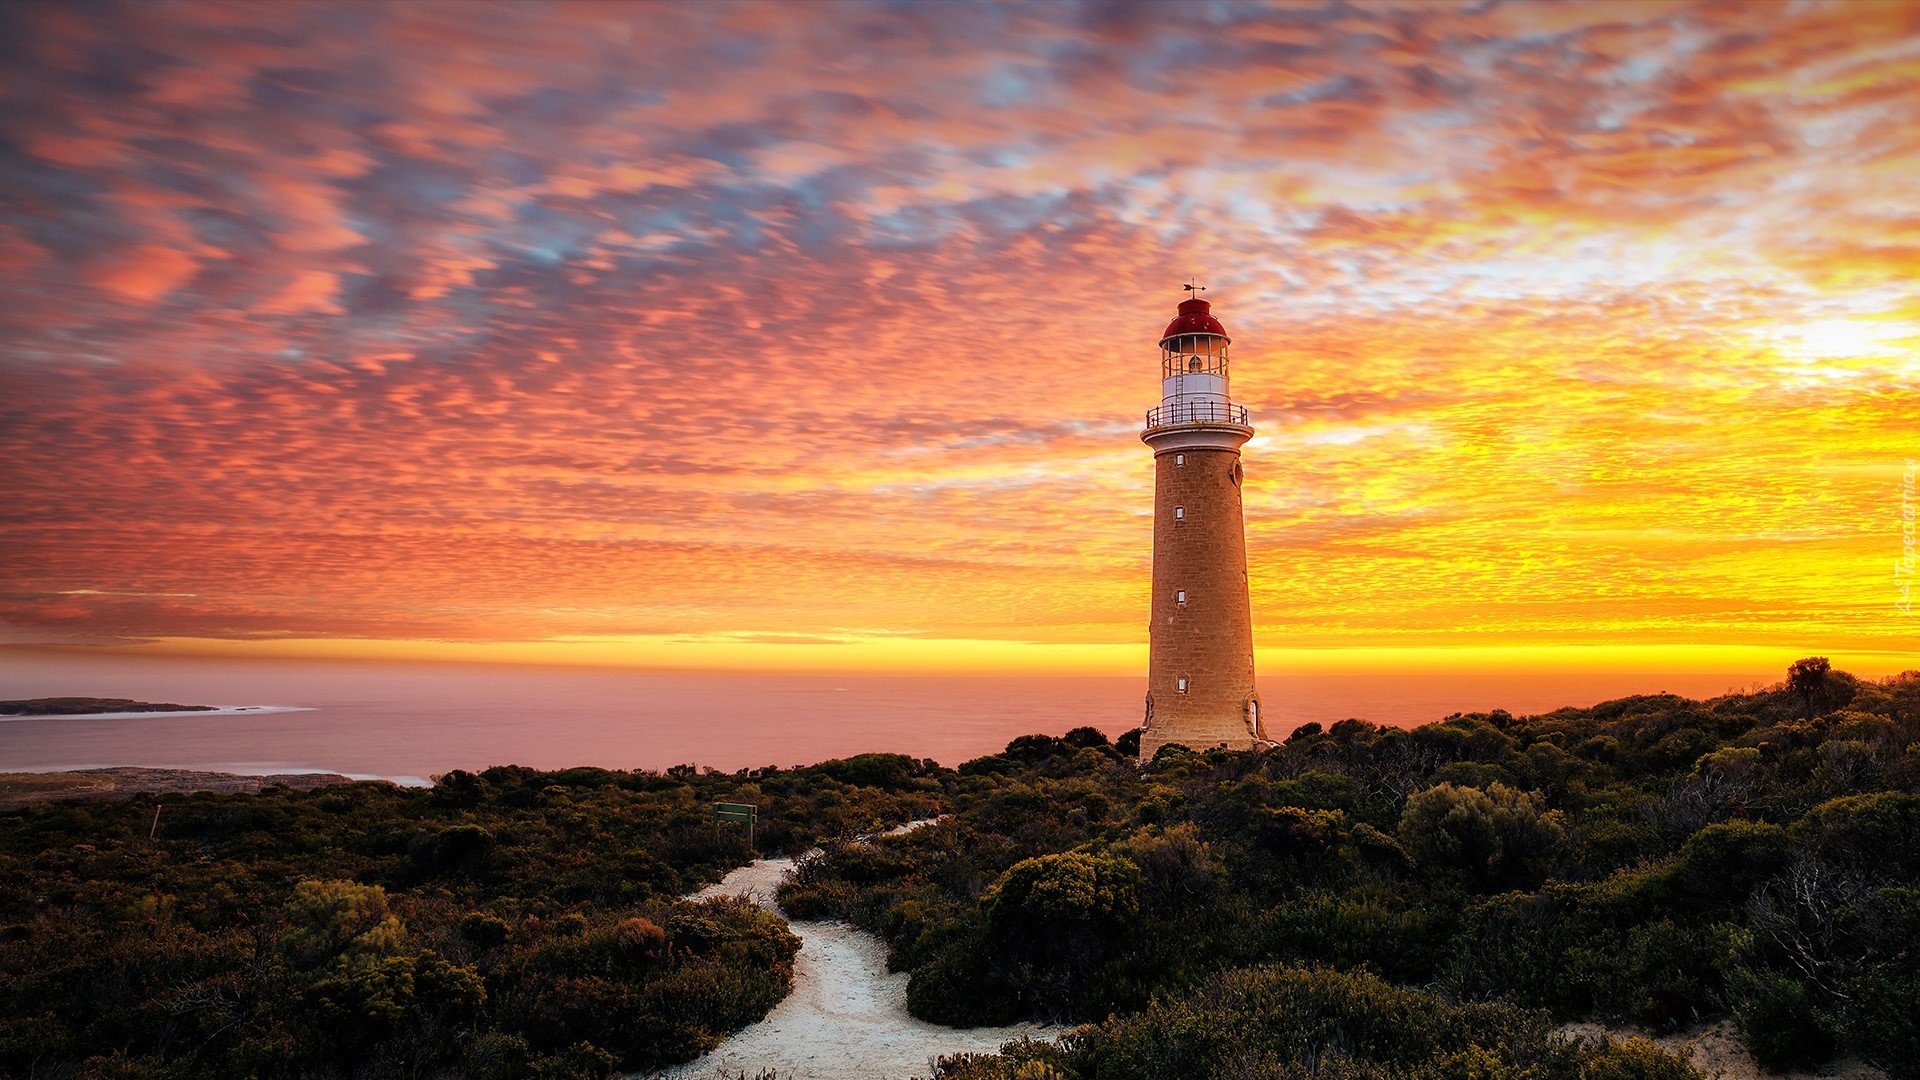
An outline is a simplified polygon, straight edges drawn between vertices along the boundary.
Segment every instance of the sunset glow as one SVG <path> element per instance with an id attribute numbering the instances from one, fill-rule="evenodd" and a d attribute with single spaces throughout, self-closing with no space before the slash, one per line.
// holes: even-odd
<path id="1" fill-rule="evenodd" d="M 1920 667 L 1920 624 L 1895 606 L 1904 473 L 1920 455 L 1920 4 L 1462 4 L 1414 1 L 1353 6 L 1007 5 L 17 5 L 0 14 L 12 55 L 0 71 L 8 213 L 0 217 L 1 640 L 217 653 L 810 670 L 1143 671 L 1154 472 L 1137 430 L 1159 394 L 1156 337 L 1193 274 L 1234 338 L 1234 392 L 1260 433 L 1245 450 L 1247 542 L 1261 668 L 1767 670 L 1815 651 L 1862 675 Z"/>

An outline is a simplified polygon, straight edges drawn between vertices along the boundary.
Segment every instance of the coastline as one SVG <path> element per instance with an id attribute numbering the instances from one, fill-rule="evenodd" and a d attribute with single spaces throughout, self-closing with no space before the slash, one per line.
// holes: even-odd
<path id="1" fill-rule="evenodd" d="M 0 811 L 74 799 L 105 801 L 128 799 L 143 795 L 172 795 L 198 793 L 257 793 L 278 785 L 307 790 L 354 782 L 356 778 L 333 772 L 278 772 L 251 774 L 216 771 L 122 766 L 117 767 L 37 772 L 0 772 Z"/>
<path id="2" fill-rule="evenodd" d="M 0 715 L 0 722 L 100 720 L 193 717 L 268 714 L 308 711 L 317 711 L 316 707 L 263 705 L 259 706 L 219 706 L 198 709 L 155 711 L 135 711 L 73 714 L 63 713 L 19 714 Z"/>

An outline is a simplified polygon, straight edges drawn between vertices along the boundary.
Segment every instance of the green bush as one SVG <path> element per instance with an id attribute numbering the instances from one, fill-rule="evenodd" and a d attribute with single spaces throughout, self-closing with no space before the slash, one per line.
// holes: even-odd
<path id="1" fill-rule="evenodd" d="M 404 928 L 397 916 L 391 915 L 385 891 L 378 885 L 366 886 L 350 881 L 302 881 L 283 908 L 289 929 L 281 942 L 293 962 L 305 966 L 318 966 L 346 953 L 365 955 L 390 951 L 404 939 Z"/>
<path id="2" fill-rule="evenodd" d="M 1681 894 L 1696 906 L 1715 908 L 1742 904 L 1755 886 L 1783 871 L 1792 854 L 1792 842 L 1785 829 L 1771 823 L 1746 821 L 1707 825 L 1683 843 L 1672 877 Z"/>
<path id="3" fill-rule="evenodd" d="M 1736 1026 L 1757 1063 L 1775 1072 L 1810 1069 L 1827 1061 L 1836 1048 L 1833 1036 L 1815 1013 L 1802 982 L 1770 971 L 1745 971 L 1734 978 L 1737 1005 L 1733 1008 Z"/>
<path id="4" fill-rule="evenodd" d="M 1248 1062 L 1267 1062 L 1268 1075 L 1305 1075 L 1279 1068 L 1337 1062 L 1356 1071 L 1333 1075 L 1370 1076 L 1584 1077 L 1698 1080 L 1700 1074 L 1686 1062 L 1646 1044 L 1593 1047 L 1560 1039 L 1547 1015 L 1496 1005 L 1456 1005 L 1416 991 L 1395 987 L 1371 975 L 1285 968 L 1262 968 L 1227 972 L 1177 999 L 1158 1001 L 1142 1012 L 1077 1029 L 1062 1038 L 1064 1073 L 1103 1080 L 1159 1080 L 1166 1077 L 1238 1077 Z"/>
<path id="5" fill-rule="evenodd" d="M 454 1039 L 477 1022 L 486 997 L 484 983 L 475 969 L 453 965 L 425 951 L 413 957 L 394 957 L 362 963 L 345 963 L 315 983 L 305 996 L 317 1030 L 341 1042 L 344 1050 L 363 1052 L 384 1043 L 403 1041 L 416 1052 L 429 1046 L 448 1052 Z"/>
<path id="6" fill-rule="evenodd" d="M 1549 869 L 1564 840 L 1564 817 L 1557 811 L 1543 811 L 1544 799 L 1539 793 L 1524 793 L 1496 782 L 1486 790 L 1443 783 L 1409 797 L 1399 825 L 1400 841 L 1415 859 L 1428 864 L 1455 868 L 1483 880 L 1538 878 Z"/>
<path id="7" fill-rule="evenodd" d="M 1641 1038 L 1629 1038 L 1621 1042 L 1608 1044 L 1587 1054 L 1577 1074 L 1583 1080 L 1703 1080 L 1703 1074 L 1687 1060 Z"/>
<path id="8" fill-rule="evenodd" d="M 506 942 L 512 934 L 512 926 L 498 917 L 480 912 L 473 912 L 462 917 L 457 924 L 460 936 L 480 949 L 494 948 Z"/>
<path id="9" fill-rule="evenodd" d="M 782 910 L 788 917 L 799 920 L 851 919 L 860 894 L 859 887 L 847 882 L 826 881 L 812 884 L 793 882 L 783 883 L 777 891 L 777 900 Z"/>
<path id="10" fill-rule="evenodd" d="M 1867 965 L 1850 981 L 1841 1023 L 1846 1046 L 1899 1080 L 1912 1080 L 1920 1075 L 1920 972 L 1916 972 L 1910 958 L 1903 962 Z"/>
<path id="11" fill-rule="evenodd" d="M 1002 934 L 1022 935 L 1069 927 L 1086 927 L 1103 931 L 1113 929 L 1137 908 L 1140 870 L 1130 862 L 1118 857 L 1070 852 L 1025 859 L 1008 869 L 981 897 L 981 905 L 993 927 Z"/>
<path id="12" fill-rule="evenodd" d="M 992 977 L 999 964 L 980 935 L 965 934 L 948 943 L 931 958 L 910 973 L 907 995 L 909 1012 L 916 1017 L 949 1026 L 965 1027 L 1008 1024 L 1035 1003 L 1023 1001 L 1010 992 L 1005 979 Z"/>

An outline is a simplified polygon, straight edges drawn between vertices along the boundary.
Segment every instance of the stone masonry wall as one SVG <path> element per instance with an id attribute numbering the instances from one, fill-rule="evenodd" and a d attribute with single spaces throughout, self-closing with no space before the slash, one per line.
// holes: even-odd
<path id="1" fill-rule="evenodd" d="M 1216 449 L 1168 450 L 1157 453 L 1149 678 L 1151 709 L 1141 740 L 1141 760 L 1149 760 L 1161 745 L 1177 742 L 1196 749 L 1222 745 L 1248 749 L 1265 736 L 1248 726 L 1246 703 L 1255 686 L 1238 451 Z M 1189 679 L 1184 694 L 1177 688 L 1180 677 Z M 1185 589 L 1184 604 L 1177 597 Z"/>

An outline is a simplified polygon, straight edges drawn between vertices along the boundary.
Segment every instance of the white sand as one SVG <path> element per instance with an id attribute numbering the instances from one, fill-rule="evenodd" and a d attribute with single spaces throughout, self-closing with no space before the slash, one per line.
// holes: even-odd
<path id="1" fill-rule="evenodd" d="M 1693 1064 L 1708 1076 L 1720 1080 L 1816 1080 L 1821 1077 L 1842 1080 L 1887 1080 L 1886 1073 L 1853 1059 L 1842 1059 L 1820 1072 L 1771 1073 L 1759 1067 L 1745 1048 L 1730 1020 L 1723 1020 L 1698 1031 L 1685 1034 L 1651 1037 L 1628 1029 L 1608 1027 L 1593 1022 L 1563 1025 L 1562 1032 L 1592 1039 L 1607 1035 L 1617 1040 L 1636 1035 L 1647 1037 L 1669 1051 L 1691 1054 Z"/>
<path id="2" fill-rule="evenodd" d="M 910 1017 L 906 1008 L 907 973 L 888 974 L 885 967 L 886 947 L 877 936 L 840 923 L 791 921 L 790 928 L 804 943 L 796 959 L 793 992 L 758 1023 L 746 1027 L 707 1056 L 654 1075 L 675 1080 L 719 1080 L 744 1075 L 750 1080 L 762 1069 L 776 1070 L 779 1080 L 901 1080 L 930 1075 L 929 1063 L 935 1056 L 965 1052 L 994 1052 L 1004 1043 L 1024 1036 L 1050 1039 L 1065 1029 L 1029 1024 L 995 1028 L 955 1029 L 941 1027 Z M 693 895 L 695 899 L 726 895 L 745 896 L 772 910 L 775 890 L 793 869 L 794 859 L 761 860 L 728 874 L 722 882 Z"/>

